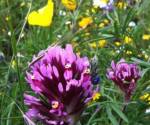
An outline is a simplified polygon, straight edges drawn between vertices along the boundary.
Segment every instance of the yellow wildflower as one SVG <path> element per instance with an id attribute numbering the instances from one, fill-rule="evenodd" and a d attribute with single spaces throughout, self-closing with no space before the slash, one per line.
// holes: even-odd
<path id="1" fill-rule="evenodd" d="M 94 92 L 92 96 L 92 100 L 88 102 L 87 106 L 88 105 L 91 105 L 92 104 L 98 100 L 100 99 L 101 95 L 100 93 L 96 92 Z"/>
<path id="2" fill-rule="evenodd" d="M 86 31 L 85 36 L 89 36 L 90 34 L 91 33 L 87 32 Z"/>
<path id="3" fill-rule="evenodd" d="M 92 42 L 94 43 L 91 43 L 88 45 L 92 48 L 96 48 L 97 46 L 96 42 Z"/>
<path id="4" fill-rule="evenodd" d="M 110 55 L 114 55 L 112 56 L 116 55 L 116 53 L 113 49 L 110 53 L 112 54 Z"/>
<path id="5" fill-rule="evenodd" d="M 144 58 L 147 60 L 149 57 L 147 54 L 144 54 Z"/>
<path id="6" fill-rule="evenodd" d="M 32 25 L 45 26 L 43 27 L 47 26 L 51 26 L 50 25 L 52 21 L 53 14 L 54 4 L 52 0 L 48 0 L 47 6 L 46 4 L 43 8 L 42 8 L 37 11 L 32 11 L 27 18 L 29 24 Z"/>
<path id="7" fill-rule="evenodd" d="M 141 59 L 142 55 L 143 54 L 138 54 L 138 58 L 139 56 Z"/>
<path id="8" fill-rule="evenodd" d="M 11 63 L 11 66 L 14 70 L 16 67 L 16 61 L 14 59 Z"/>
<path id="9" fill-rule="evenodd" d="M 93 7 L 92 7 L 91 11 L 92 13 L 96 13 L 97 8 Z"/>
<path id="10" fill-rule="evenodd" d="M 10 17 L 8 16 L 6 16 L 5 20 L 8 21 L 10 20 Z"/>
<path id="11" fill-rule="evenodd" d="M 87 9 L 85 14 L 88 15 L 90 14 L 90 10 L 88 9 Z"/>
<path id="12" fill-rule="evenodd" d="M 139 98 L 143 101 L 149 102 L 147 103 L 150 104 L 150 94 L 148 93 L 147 93 L 143 95 Z"/>
<path id="13" fill-rule="evenodd" d="M 104 3 L 108 3 L 110 1 L 108 0 L 100 0 Z"/>
<path id="14" fill-rule="evenodd" d="M 79 23 L 79 25 L 81 28 L 85 28 L 93 22 L 92 18 L 90 17 L 84 17 L 84 19 L 83 17 Z"/>
<path id="15" fill-rule="evenodd" d="M 128 50 L 126 52 L 127 55 L 131 55 L 132 53 L 132 51 Z"/>
<path id="16" fill-rule="evenodd" d="M 121 46 L 121 42 L 117 41 L 116 41 L 113 43 L 117 46 Z"/>
<path id="17" fill-rule="evenodd" d="M 95 92 L 92 97 L 92 100 L 95 101 L 99 99 L 100 99 L 101 95 L 100 93 L 96 92 Z"/>
<path id="18" fill-rule="evenodd" d="M 104 25 L 107 25 L 109 24 L 109 20 L 108 19 L 104 19 L 104 21 L 102 21 L 106 24 Z"/>
<path id="19" fill-rule="evenodd" d="M 105 26 L 105 24 L 103 22 L 99 24 L 99 28 L 104 28 Z"/>
<path id="20" fill-rule="evenodd" d="M 76 0 L 62 0 L 62 4 L 68 9 L 71 10 L 75 10 L 77 6 Z"/>
<path id="21" fill-rule="evenodd" d="M 148 98 L 149 96 L 149 94 L 147 93 L 143 95 L 139 98 L 142 100 L 144 100 Z"/>
<path id="22" fill-rule="evenodd" d="M 3 27 L 2 31 L 5 32 L 6 31 Z"/>
<path id="23" fill-rule="evenodd" d="M 124 42 L 127 44 L 133 43 L 131 42 L 133 41 L 131 37 L 125 36 Z"/>
<path id="24" fill-rule="evenodd" d="M 98 48 L 102 48 L 106 46 L 107 45 L 107 41 L 103 39 L 104 40 L 100 40 L 97 42 L 93 42 L 89 44 L 90 47 L 94 49 L 98 47 Z"/>
<path id="25" fill-rule="evenodd" d="M 108 19 L 104 19 L 99 25 L 99 28 L 102 28 L 108 25 L 109 24 L 109 20 Z"/>
<path id="26" fill-rule="evenodd" d="M 117 8 L 122 9 L 126 9 L 127 7 L 127 3 L 122 1 L 121 1 L 117 3 L 116 6 Z"/>
<path id="27" fill-rule="evenodd" d="M 101 49 L 102 48 L 106 46 L 107 45 L 107 41 L 103 39 L 104 40 L 99 40 L 98 45 Z"/>
<path id="28" fill-rule="evenodd" d="M 146 40 L 150 40 L 150 34 L 144 34 L 142 37 L 142 39 L 146 41 Z"/>

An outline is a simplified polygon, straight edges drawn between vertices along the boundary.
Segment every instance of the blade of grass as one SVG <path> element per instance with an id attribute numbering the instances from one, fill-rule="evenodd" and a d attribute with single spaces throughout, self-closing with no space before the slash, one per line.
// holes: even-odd
<path id="1" fill-rule="evenodd" d="M 109 119 L 113 125 L 119 125 L 119 124 L 114 116 L 111 111 L 110 105 L 108 104 L 106 108 L 106 111 Z"/>
<path id="2" fill-rule="evenodd" d="M 120 109 L 117 104 L 113 103 L 110 105 L 115 112 L 126 122 L 128 123 L 129 122 L 127 117 L 125 115 Z"/>

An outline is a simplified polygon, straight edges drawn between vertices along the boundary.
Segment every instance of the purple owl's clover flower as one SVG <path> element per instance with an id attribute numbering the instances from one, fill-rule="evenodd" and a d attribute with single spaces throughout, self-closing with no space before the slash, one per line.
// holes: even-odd
<path id="1" fill-rule="evenodd" d="M 111 62 L 111 68 L 107 70 L 107 77 L 111 80 L 124 92 L 125 96 L 125 100 L 126 102 L 130 101 L 131 96 L 133 92 L 135 89 L 137 80 L 140 78 L 140 73 L 138 68 L 136 64 L 131 64 L 127 63 L 124 59 L 121 59 L 116 65 L 114 61 Z"/>
<path id="2" fill-rule="evenodd" d="M 74 53 L 71 45 L 66 45 L 66 48 L 64 49 L 59 46 L 50 47 L 46 52 L 42 52 L 43 56 L 39 59 L 38 59 L 30 66 L 30 70 L 27 74 L 26 79 L 29 84 L 31 88 L 39 98 L 26 94 L 24 94 L 25 99 L 24 102 L 29 108 L 28 113 L 27 111 L 26 116 L 34 121 L 39 121 L 45 124 L 46 125 L 75 125 L 84 109 L 87 103 L 92 99 L 93 93 L 93 87 L 91 82 L 90 69 L 90 64 L 87 57 L 85 57 L 81 58 Z"/>

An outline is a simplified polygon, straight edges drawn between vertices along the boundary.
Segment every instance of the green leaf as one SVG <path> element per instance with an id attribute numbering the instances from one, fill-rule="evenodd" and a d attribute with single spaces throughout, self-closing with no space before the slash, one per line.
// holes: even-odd
<path id="1" fill-rule="evenodd" d="M 111 111 L 110 105 L 109 104 L 106 108 L 106 110 L 108 117 L 113 125 L 119 125 L 119 124 L 116 119 L 113 115 Z"/>
<path id="2" fill-rule="evenodd" d="M 114 103 L 112 103 L 111 106 L 114 111 L 126 122 L 128 123 L 128 119 L 125 115 L 120 109 L 118 105 Z"/>
<path id="3" fill-rule="evenodd" d="M 133 57 L 133 58 L 130 59 L 136 62 L 141 65 L 148 67 L 150 67 L 150 63 L 148 62 L 143 61 L 139 59 Z"/>
<path id="4" fill-rule="evenodd" d="M 150 68 L 145 68 L 147 69 L 143 69 L 141 72 L 141 77 L 143 77 L 150 69 Z"/>
<path id="5" fill-rule="evenodd" d="M 96 115 L 100 110 L 100 108 L 96 110 L 95 111 L 90 118 L 86 125 L 91 125 L 92 120 L 93 120 Z"/>
<path id="6" fill-rule="evenodd" d="M 15 102 L 13 102 L 9 104 L 7 108 L 8 113 L 7 116 L 7 121 L 6 125 L 10 125 L 10 119 L 9 119 L 11 115 L 13 109 L 14 103 Z"/>

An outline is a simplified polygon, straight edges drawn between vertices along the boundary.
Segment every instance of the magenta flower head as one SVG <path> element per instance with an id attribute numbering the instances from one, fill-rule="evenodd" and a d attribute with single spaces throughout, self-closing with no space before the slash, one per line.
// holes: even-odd
<path id="1" fill-rule="evenodd" d="M 140 73 L 138 68 L 137 65 L 132 63 L 132 64 L 127 63 L 124 59 L 121 59 L 116 65 L 114 61 L 112 61 L 111 66 L 110 70 L 109 68 L 107 72 L 107 77 L 111 80 L 124 92 L 125 96 L 125 101 L 129 101 L 132 94 L 135 89 L 137 80 L 140 78 Z"/>
<path id="2" fill-rule="evenodd" d="M 65 49 L 64 49 L 59 46 L 54 46 L 47 49 L 47 51 L 40 53 L 38 59 L 34 59 L 30 67 L 30 71 L 27 74 L 26 79 L 34 93 L 35 93 L 36 97 L 26 94 L 24 94 L 25 99 L 24 102 L 29 108 L 28 112 L 25 115 L 33 121 L 41 122 L 46 125 L 75 125 L 84 109 L 86 105 L 91 99 L 93 95 L 93 87 L 91 82 L 90 69 L 90 64 L 87 57 L 81 58 L 73 52 L 72 46 L 68 44 Z"/>

